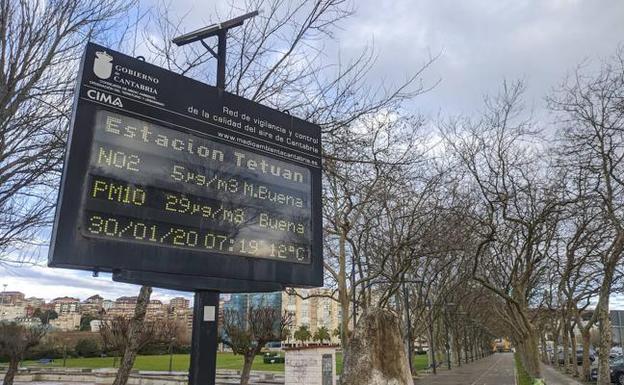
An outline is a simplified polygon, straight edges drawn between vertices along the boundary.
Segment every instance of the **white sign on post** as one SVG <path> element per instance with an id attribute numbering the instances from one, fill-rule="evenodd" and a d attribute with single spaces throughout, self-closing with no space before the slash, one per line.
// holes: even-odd
<path id="1" fill-rule="evenodd" d="M 216 318 L 215 315 L 215 306 L 204 306 L 204 310 L 203 314 L 204 314 L 203 320 L 206 322 L 214 322 Z"/>

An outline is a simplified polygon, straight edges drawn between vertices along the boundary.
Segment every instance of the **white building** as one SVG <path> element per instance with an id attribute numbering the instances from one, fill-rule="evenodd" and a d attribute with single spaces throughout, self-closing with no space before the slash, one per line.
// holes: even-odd
<path id="1" fill-rule="evenodd" d="M 78 313 L 64 313 L 66 314 L 61 314 L 55 319 L 49 321 L 50 325 L 54 328 L 58 329 L 62 331 L 72 331 L 79 330 L 80 328 L 81 315 Z"/>
<path id="2" fill-rule="evenodd" d="M 92 332 L 99 332 L 102 324 L 102 320 L 91 320 L 90 323 L 90 328 Z"/>
<path id="3" fill-rule="evenodd" d="M 12 321 L 18 318 L 26 317 L 26 307 L 22 304 L 0 304 L 0 320 Z"/>

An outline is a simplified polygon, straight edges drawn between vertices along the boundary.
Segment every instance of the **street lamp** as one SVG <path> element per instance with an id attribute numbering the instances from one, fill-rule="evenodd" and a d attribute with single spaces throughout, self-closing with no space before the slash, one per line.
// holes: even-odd
<path id="1" fill-rule="evenodd" d="M 356 273 L 355 262 L 355 258 L 354 253 L 351 253 L 351 276 L 352 298 L 352 302 L 353 300 L 352 308 L 353 330 L 355 331 L 357 323 L 357 302 L 356 283 L 356 279 L 355 275 Z"/>
<path id="2" fill-rule="evenodd" d="M 408 352 L 408 360 L 410 369 L 410 373 L 414 374 L 413 373 L 413 356 L 412 358 L 413 352 L 412 341 L 411 328 L 411 324 L 410 309 L 409 298 L 406 286 L 405 280 L 402 284 L 403 288 L 403 293 L 405 302 L 406 316 L 407 336 L 408 344 L 407 342 Z"/>
<path id="3" fill-rule="evenodd" d="M 173 357 L 173 345 L 176 339 L 176 337 L 172 337 L 170 340 L 169 347 L 169 356 L 170 354 L 169 361 L 169 373 L 173 372 L 172 371 Z"/>
<path id="4" fill-rule="evenodd" d="M 3 284 L 2 299 L 0 303 L 0 307 L 2 310 L 2 312 L 0 314 L 0 320 L 3 320 L 4 318 L 5 311 L 4 306 L 4 301 L 7 284 Z"/>
<path id="5" fill-rule="evenodd" d="M 432 368 L 433 374 L 437 374 L 436 363 L 435 351 L 434 340 L 433 317 L 432 315 L 433 311 L 433 307 L 431 302 L 428 298 L 425 303 L 427 308 L 429 312 L 429 348 L 431 355 Z"/>
<path id="6" fill-rule="evenodd" d="M 450 330 L 448 316 L 448 310 L 451 308 L 455 307 L 455 303 L 449 303 L 445 304 L 445 316 L 446 338 L 446 342 L 445 347 L 446 349 L 447 367 L 450 371 L 451 367 L 451 359 L 450 334 Z"/>
<path id="7" fill-rule="evenodd" d="M 468 361 L 468 353 L 466 347 L 467 349 L 467 337 L 465 321 L 466 322 L 464 319 L 464 324 L 462 325 L 463 335 L 463 343 L 464 357 L 464 361 L 467 365 Z M 468 313 L 466 312 L 457 312 L 456 314 L 463 317 L 467 317 Z M 458 360 L 459 364 L 458 364 L 460 367 L 461 357 L 461 351 L 458 356 Z"/>

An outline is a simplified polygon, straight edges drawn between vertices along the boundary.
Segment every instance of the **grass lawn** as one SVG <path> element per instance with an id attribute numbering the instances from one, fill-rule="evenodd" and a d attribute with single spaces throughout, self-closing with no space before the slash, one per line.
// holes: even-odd
<path id="1" fill-rule="evenodd" d="M 419 371 L 426 369 L 429 365 L 428 361 L 428 357 L 425 353 L 425 355 L 414 355 L 413 358 L 413 364 L 416 370 Z"/>
<path id="2" fill-rule="evenodd" d="M 68 358 L 66 361 L 66 367 L 77 368 L 111 368 L 116 367 L 119 363 L 119 358 L 107 357 L 101 358 Z M 167 371 L 169 367 L 169 355 L 152 355 L 148 356 L 137 356 L 134 366 L 134 370 L 155 371 Z M 243 357 L 239 355 L 235 355 L 231 353 L 219 353 L 217 356 L 217 367 L 220 369 L 242 369 L 243 363 Z M 187 354 L 173 354 L 173 371 L 189 371 L 190 356 Z M 261 356 L 256 356 L 252 370 L 271 371 L 284 371 L 284 364 L 264 364 Z M 25 361 L 22 366 L 50 366 L 59 367 L 63 366 L 63 358 L 55 359 L 53 363 L 44 365 L 39 364 L 35 361 Z"/>
<path id="3" fill-rule="evenodd" d="M 66 367 L 77 368 L 112 368 L 118 364 L 119 360 L 112 357 L 107 357 L 101 358 L 68 358 L 66 361 Z M 167 371 L 169 366 L 169 355 L 154 355 L 150 356 L 138 356 L 135 362 L 134 369 L 148 371 Z M 242 369 L 243 363 L 243 357 L 239 355 L 235 355 L 231 353 L 218 353 L 217 358 L 217 367 L 220 369 L 229 369 L 238 370 Z M 264 364 L 262 356 L 257 356 L 251 370 L 284 372 L 284 364 Z M 188 371 L 189 368 L 190 356 L 186 354 L 173 354 L 173 371 Z M 21 365 L 33 367 L 43 367 L 48 366 L 59 367 L 63 366 L 63 359 L 56 359 L 50 364 L 42 365 L 35 361 L 26 361 Z M 422 370 L 426 368 L 428 364 L 426 355 L 414 355 L 414 364 L 417 370 Z M 341 374 L 343 364 L 342 353 L 337 353 L 336 360 L 337 372 Z"/>

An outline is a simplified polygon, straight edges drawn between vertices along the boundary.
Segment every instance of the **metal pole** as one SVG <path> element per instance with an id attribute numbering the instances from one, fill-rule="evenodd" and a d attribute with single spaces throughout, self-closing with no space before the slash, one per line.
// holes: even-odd
<path id="1" fill-rule="evenodd" d="M 457 328 L 457 324 L 456 326 L 456 333 L 454 334 L 454 338 L 453 347 L 455 350 L 457 365 L 459 367 L 461 367 L 461 346 L 459 334 L 459 330 Z"/>
<path id="2" fill-rule="evenodd" d="M 173 339 L 171 339 L 169 343 L 169 370 L 167 370 L 171 373 L 172 372 L 173 356 Z"/>
<path id="3" fill-rule="evenodd" d="M 215 385 L 216 375 L 216 363 L 217 353 L 218 331 L 219 293 L 215 291 L 195 291 L 193 318 L 192 340 L 189 376 L 189 385 Z"/>
<path id="4" fill-rule="evenodd" d="M 429 316 L 429 323 L 430 345 L 430 349 L 431 353 L 433 370 L 433 374 L 437 374 L 437 371 L 436 366 L 437 366 L 435 354 L 434 338 L 433 319 L 432 314 L 433 310 L 433 306 L 430 307 Z"/>
<path id="5" fill-rule="evenodd" d="M 445 347 L 446 349 L 447 363 L 447 367 L 450 371 L 451 367 L 451 363 L 450 348 L 450 344 L 449 329 L 448 320 L 445 320 L 446 334 L 446 343 Z"/>
<path id="6" fill-rule="evenodd" d="M 470 358 L 471 363 L 472 362 L 474 362 L 474 341 L 472 331 L 472 327 L 470 331 L 468 334 Z"/>
<path id="7" fill-rule="evenodd" d="M 403 282 L 403 293 L 405 301 L 406 316 L 407 332 L 407 337 L 408 341 L 407 345 L 408 349 L 408 360 L 410 369 L 410 373 L 414 374 L 413 373 L 413 353 L 412 342 L 411 327 L 410 306 L 408 293 L 405 282 Z"/>
<path id="8" fill-rule="evenodd" d="M 352 253 L 351 260 L 352 265 L 351 272 L 351 277 L 352 299 L 353 303 L 352 307 L 352 311 L 353 331 L 355 331 L 356 330 L 357 320 L 356 321 L 357 313 L 357 302 L 356 289 L 355 284 L 356 286 L 355 270 L 356 272 L 355 265 L 355 258 L 353 254 Z"/>
<path id="9" fill-rule="evenodd" d="M 468 339 L 467 334 L 466 327 L 464 324 L 464 331 L 463 329 L 464 339 L 464 360 L 467 365 L 468 362 Z"/>
<path id="10" fill-rule="evenodd" d="M 3 284 L 2 299 L 2 303 L 1 301 L 0 306 L 2 310 L 0 313 L 0 320 L 3 320 L 4 318 L 5 309 L 4 308 L 4 301 L 7 284 Z"/>
<path id="11" fill-rule="evenodd" d="M 189 374 L 189 385 L 215 385 L 216 381 L 216 365 L 218 338 L 219 293 L 215 291 L 196 291 L 194 297 L 193 326 L 192 333 L 191 352 Z M 227 30 L 221 30 L 218 34 L 217 67 L 217 88 L 221 90 L 225 90 L 226 48 L 227 50 L 226 39 Z M 170 357 L 170 372 L 172 368 L 171 355 Z"/>
<path id="12" fill-rule="evenodd" d="M 221 30 L 218 34 L 217 69 L 217 88 L 225 91 L 225 81 L 226 59 L 226 38 L 227 30 Z"/>

